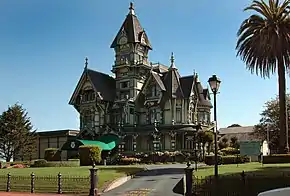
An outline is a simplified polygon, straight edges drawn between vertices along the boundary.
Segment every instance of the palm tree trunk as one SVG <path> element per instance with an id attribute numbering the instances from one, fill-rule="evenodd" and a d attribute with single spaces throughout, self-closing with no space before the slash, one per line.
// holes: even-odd
<path id="1" fill-rule="evenodd" d="M 278 62 L 278 74 L 279 94 L 279 109 L 280 107 L 279 116 L 279 124 L 280 132 L 279 141 L 280 139 L 279 146 L 279 153 L 281 154 L 286 153 L 289 151 L 288 138 L 288 124 L 286 102 L 286 86 L 285 71 L 285 67 L 282 60 L 279 59 Z"/>

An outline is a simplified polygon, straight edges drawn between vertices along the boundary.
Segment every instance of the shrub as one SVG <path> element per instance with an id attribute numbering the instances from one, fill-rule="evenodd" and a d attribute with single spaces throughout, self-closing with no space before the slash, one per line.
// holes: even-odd
<path id="1" fill-rule="evenodd" d="M 225 156 L 221 157 L 221 164 L 240 164 L 245 163 L 250 161 L 249 157 L 245 156 Z"/>
<path id="2" fill-rule="evenodd" d="M 233 155 L 240 154 L 240 150 L 232 147 L 226 147 L 228 148 L 224 148 L 220 150 L 223 154 L 223 155 L 227 156 L 225 155 Z"/>
<path id="3" fill-rule="evenodd" d="M 11 166 L 14 168 L 26 168 L 28 166 L 21 164 L 17 164 L 15 165 Z"/>
<path id="4" fill-rule="evenodd" d="M 99 163 L 101 160 L 101 149 L 97 146 L 85 145 L 83 145 L 79 147 L 80 160 L 80 164 L 81 166 L 85 166 L 92 165 L 94 160 L 96 162 L 94 163 Z"/>
<path id="5" fill-rule="evenodd" d="M 209 155 L 211 156 L 205 156 L 204 160 L 205 164 L 210 165 L 214 165 L 215 163 L 215 156 L 213 155 Z M 221 156 L 218 155 L 218 164 L 221 164 Z"/>
<path id="6" fill-rule="evenodd" d="M 128 165 L 137 164 L 141 162 L 141 160 L 137 158 L 131 157 L 124 157 L 120 159 L 119 162 L 120 165 Z"/>
<path id="7" fill-rule="evenodd" d="M 91 147 L 89 151 L 89 155 L 91 160 L 92 160 L 93 163 L 97 163 L 101 162 L 102 158 L 101 157 L 101 151 L 102 151 L 100 147 L 96 146 L 92 147 Z"/>
<path id="8" fill-rule="evenodd" d="M 56 148 L 49 148 L 45 149 L 45 152 L 44 159 L 48 161 L 60 161 L 61 159 L 61 151 L 60 151 Z"/>
<path id="9" fill-rule="evenodd" d="M 281 163 L 290 163 L 290 154 L 272 154 L 274 155 L 264 156 L 263 157 L 263 164 Z"/>
<path id="10" fill-rule="evenodd" d="M 238 156 L 218 156 L 218 164 L 238 164 L 245 163 L 250 161 L 249 157 L 245 156 L 240 156 L 240 155 Z M 206 156 L 205 159 L 205 164 L 210 165 L 214 165 L 215 163 L 215 157 L 213 156 Z"/>
<path id="11" fill-rule="evenodd" d="M 14 162 L 8 162 L 5 164 L 10 164 L 8 165 L 12 166 L 19 164 L 22 164 L 28 166 L 32 165 L 34 161 L 16 161 Z"/>
<path id="12" fill-rule="evenodd" d="M 38 160 L 34 161 L 34 164 L 30 166 L 33 167 L 46 167 L 47 161 L 43 159 Z"/>
<path id="13" fill-rule="evenodd" d="M 53 161 L 39 160 L 35 161 L 33 165 L 30 166 L 33 167 L 76 167 L 80 166 L 80 160 L 78 159 L 72 159 L 74 160 L 62 161 Z"/>

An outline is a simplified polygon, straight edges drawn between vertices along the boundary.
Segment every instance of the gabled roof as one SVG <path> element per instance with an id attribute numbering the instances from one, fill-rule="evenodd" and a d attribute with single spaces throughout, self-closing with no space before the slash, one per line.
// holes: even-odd
<path id="1" fill-rule="evenodd" d="M 183 92 L 185 98 L 191 97 L 190 96 L 191 92 L 193 83 L 194 81 L 194 77 L 192 74 L 191 76 L 187 76 L 183 77 L 180 78 L 180 82 Z"/>
<path id="2" fill-rule="evenodd" d="M 160 77 L 159 74 L 153 71 L 151 71 L 151 73 L 156 82 L 159 86 L 161 89 L 161 90 L 166 91 L 166 89 L 163 83 L 163 82 Z"/>
<path id="3" fill-rule="evenodd" d="M 73 105 L 73 103 L 76 99 L 77 96 L 80 91 L 84 81 L 88 79 L 92 84 L 97 94 L 99 94 L 102 99 L 106 101 L 114 101 L 115 97 L 115 91 L 116 87 L 115 83 L 115 79 L 108 75 L 97 71 L 86 68 L 85 68 L 79 81 L 78 82 L 77 86 L 74 91 L 72 96 L 69 102 L 69 104 Z"/>
<path id="4" fill-rule="evenodd" d="M 152 64 L 153 70 L 154 71 L 158 73 L 162 73 L 160 74 L 167 72 L 169 68 L 168 67 L 164 65 L 159 63 L 154 63 L 156 64 Z"/>
<path id="5" fill-rule="evenodd" d="M 97 92 L 100 92 L 101 95 L 105 101 L 114 101 L 115 97 L 116 88 L 115 79 L 108 75 L 100 72 L 89 69 L 88 70 L 88 74 Z"/>
<path id="6" fill-rule="evenodd" d="M 221 128 L 219 129 L 219 133 L 223 135 L 224 134 L 237 134 L 250 133 L 254 132 L 254 126 L 240 126 L 242 127 L 237 127 Z"/>
<path id="7" fill-rule="evenodd" d="M 176 68 L 172 68 L 170 67 L 168 72 L 164 74 L 163 80 L 166 90 L 166 94 L 168 97 L 166 98 L 180 98 L 184 97 L 183 91 L 181 86 L 180 83 L 180 75 L 177 69 Z"/>
<path id="8" fill-rule="evenodd" d="M 122 32 L 124 30 L 126 33 L 128 41 L 128 43 L 140 43 L 152 49 L 152 47 L 147 35 L 145 31 L 142 27 L 134 11 L 133 5 L 131 2 L 129 10 L 131 10 L 130 11 L 122 25 L 117 35 L 113 41 L 111 45 L 111 48 L 115 48 L 118 44 L 118 40 L 119 36 Z M 142 38 L 143 37 L 145 41 L 145 43 L 141 42 Z"/>
<path id="9" fill-rule="evenodd" d="M 212 103 L 211 105 L 210 99 L 208 99 L 208 95 L 204 93 L 207 92 L 204 88 L 203 88 L 201 83 L 199 81 L 196 83 L 197 87 L 199 96 L 199 102 L 198 104 L 202 106 L 205 106 L 212 107 Z"/>

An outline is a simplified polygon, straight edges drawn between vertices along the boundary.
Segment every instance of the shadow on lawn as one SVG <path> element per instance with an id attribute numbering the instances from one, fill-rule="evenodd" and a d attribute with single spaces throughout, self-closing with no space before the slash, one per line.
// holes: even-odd
<path id="1" fill-rule="evenodd" d="M 184 174 L 184 169 L 182 168 L 161 168 L 146 170 L 143 169 L 145 168 L 135 167 L 118 167 L 114 168 L 110 167 L 111 168 L 100 168 L 101 171 L 112 170 L 113 170 L 119 173 L 125 173 L 128 175 L 136 174 L 135 175 L 135 177 L 148 176 L 158 176 L 162 175 L 179 174 Z"/>
<path id="2" fill-rule="evenodd" d="M 137 173 L 145 171 L 144 170 L 144 168 L 140 167 L 106 167 L 98 169 L 101 171 L 114 171 L 118 173 L 124 173 L 128 175 L 132 175 Z"/>
<path id="3" fill-rule="evenodd" d="M 203 179 L 195 178 L 194 185 L 194 191 L 195 195 L 215 195 L 216 190 L 218 190 L 218 195 L 236 196 L 237 195 L 244 196 L 242 195 L 253 196 L 257 196 L 258 193 L 269 190 L 273 189 L 286 187 L 290 187 L 290 167 L 263 166 L 254 171 L 245 172 L 245 176 L 241 173 L 220 175 L 218 180 L 217 189 L 214 188 L 216 184 L 212 175 Z"/>

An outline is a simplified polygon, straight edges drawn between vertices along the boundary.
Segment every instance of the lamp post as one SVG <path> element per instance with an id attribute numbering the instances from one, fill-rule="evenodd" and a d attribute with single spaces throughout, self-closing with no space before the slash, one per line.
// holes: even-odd
<path id="1" fill-rule="evenodd" d="M 216 96 L 218 92 L 220 86 L 221 80 L 215 75 L 213 75 L 213 76 L 209 78 L 208 82 L 213 93 L 214 97 L 214 120 L 216 124 L 215 127 L 214 135 L 215 153 L 215 168 L 214 173 L 216 180 L 218 177 L 218 154 L 217 137 L 217 111 Z"/>

